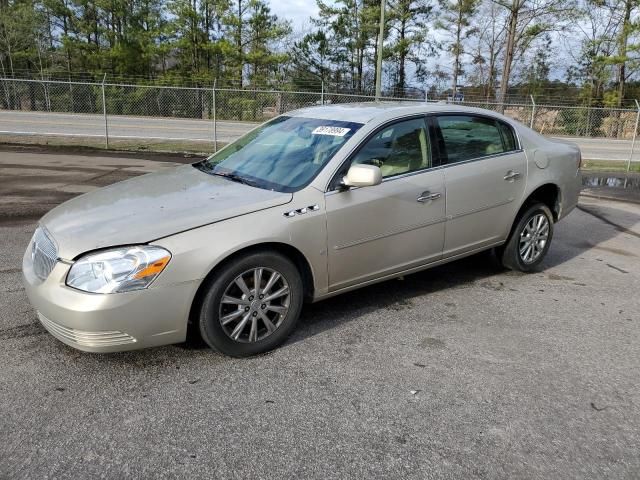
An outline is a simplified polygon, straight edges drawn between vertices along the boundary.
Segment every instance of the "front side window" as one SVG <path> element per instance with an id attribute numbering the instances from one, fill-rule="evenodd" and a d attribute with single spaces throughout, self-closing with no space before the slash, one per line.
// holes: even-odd
<path id="1" fill-rule="evenodd" d="M 210 174 L 222 176 L 261 188 L 285 192 L 297 191 L 310 183 L 335 154 L 362 125 L 357 123 L 343 121 L 281 116 L 250 132 L 202 162 L 194 166 Z"/>
<path id="2" fill-rule="evenodd" d="M 428 137 L 423 117 L 396 123 L 381 130 L 366 142 L 353 158 L 351 164 L 365 164 L 377 166 L 381 169 L 383 177 L 390 177 L 431 167 L 431 158 L 429 147 Z"/>
<path id="3" fill-rule="evenodd" d="M 442 164 L 449 164 L 502 153 L 515 150 L 515 139 L 509 127 L 496 120 L 478 116 L 456 115 L 444 115 L 436 117 L 440 138 L 440 155 Z"/>

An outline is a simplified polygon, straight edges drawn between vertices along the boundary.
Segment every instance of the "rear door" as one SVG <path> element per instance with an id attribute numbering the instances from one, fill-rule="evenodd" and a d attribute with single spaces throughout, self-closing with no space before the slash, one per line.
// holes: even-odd
<path id="1" fill-rule="evenodd" d="M 495 118 L 472 114 L 441 114 L 431 118 L 440 165 L 444 167 L 446 194 L 446 233 L 443 253 L 444 257 L 471 251 L 506 240 L 525 189 L 527 173 L 526 153 L 519 147 L 516 135 L 511 126 Z"/>

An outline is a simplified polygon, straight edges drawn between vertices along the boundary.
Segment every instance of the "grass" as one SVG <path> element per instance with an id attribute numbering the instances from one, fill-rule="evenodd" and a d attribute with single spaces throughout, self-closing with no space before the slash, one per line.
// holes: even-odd
<path id="1" fill-rule="evenodd" d="M 199 141 L 174 141 L 111 139 L 109 143 L 109 151 L 116 151 L 146 153 L 163 153 L 207 155 L 213 152 L 213 142 Z M 0 135 L 0 144 L 29 145 L 59 148 L 69 147 L 95 151 L 106 150 L 105 140 L 99 138 L 71 137 L 25 136 Z M 627 168 L 627 161 L 583 160 L 582 169 L 586 172 L 596 172 L 625 173 Z M 630 172 L 640 173 L 640 162 L 632 162 Z M 218 149 L 225 145 L 221 142 L 218 142 Z"/>
<path id="2" fill-rule="evenodd" d="M 146 140 L 110 139 L 108 151 L 122 151 L 143 153 L 148 152 L 170 153 L 206 155 L 213 152 L 213 142 L 199 141 L 176 141 Z M 24 136 L 0 135 L 0 144 L 21 145 L 27 146 L 31 145 L 58 148 L 79 148 L 93 150 L 107 150 L 104 140 L 97 138 L 75 137 Z M 221 142 L 218 142 L 218 149 L 225 145 Z"/>
<path id="3" fill-rule="evenodd" d="M 627 161 L 617 161 L 595 160 L 583 160 L 582 165 L 582 170 L 585 171 L 601 172 L 624 173 L 627 171 Z M 640 162 L 632 162 L 631 165 L 630 172 L 636 173 L 640 173 Z"/>

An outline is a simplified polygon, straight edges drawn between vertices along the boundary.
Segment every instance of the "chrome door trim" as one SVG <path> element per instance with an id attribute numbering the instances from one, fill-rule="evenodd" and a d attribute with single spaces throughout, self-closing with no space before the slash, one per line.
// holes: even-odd
<path id="1" fill-rule="evenodd" d="M 499 202 L 498 203 L 480 207 L 475 209 L 454 215 L 448 215 L 446 220 L 451 220 L 477 213 L 495 208 L 511 203 L 516 199 L 512 198 L 507 199 L 507 200 Z"/>
<path id="2" fill-rule="evenodd" d="M 390 231 L 377 235 L 357 240 L 343 244 L 333 246 L 333 250 L 340 250 L 352 247 L 373 241 L 408 232 L 445 222 L 447 217 L 442 217 L 435 220 L 398 229 Z"/>
<path id="3" fill-rule="evenodd" d="M 491 249 L 492 248 L 504 244 L 504 240 L 501 240 L 470 251 L 452 255 L 436 260 L 402 270 L 394 271 L 390 273 L 383 274 L 375 278 L 369 280 L 330 291 L 313 297 L 312 302 L 316 302 L 322 300 L 344 293 L 358 289 L 368 285 L 382 282 L 391 279 L 425 270 L 459 259 L 467 257 L 479 252 Z"/>

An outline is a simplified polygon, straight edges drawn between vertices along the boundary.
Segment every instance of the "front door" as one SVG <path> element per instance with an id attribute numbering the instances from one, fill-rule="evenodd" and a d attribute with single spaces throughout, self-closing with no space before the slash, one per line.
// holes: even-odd
<path id="1" fill-rule="evenodd" d="M 424 118 L 420 117 L 396 122 L 381 128 L 364 142 L 341 171 L 343 175 L 350 165 L 357 163 L 374 165 L 382 169 L 383 182 L 375 186 L 342 190 L 337 188 L 326 193 L 328 245 L 329 290 L 333 291 L 437 260 L 441 257 L 444 239 L 445 204 L 444 199 L 444 175 L 442 170 L 432 170 L 432 156 Z"/>
<path id="2" fill-rule="evenodd" d="M 527 163 L 525 153 L 518 147 L 516 138 L 511 127 L 503 122 L 492 118 L 474 115 L 451 115 L 434 116 L 440 163 L 444 168 L 446 191 L 446 234 L 443 255 L 448 256 L 480 249 L 506 239 L 524 194 L 527 174 Z"/>

